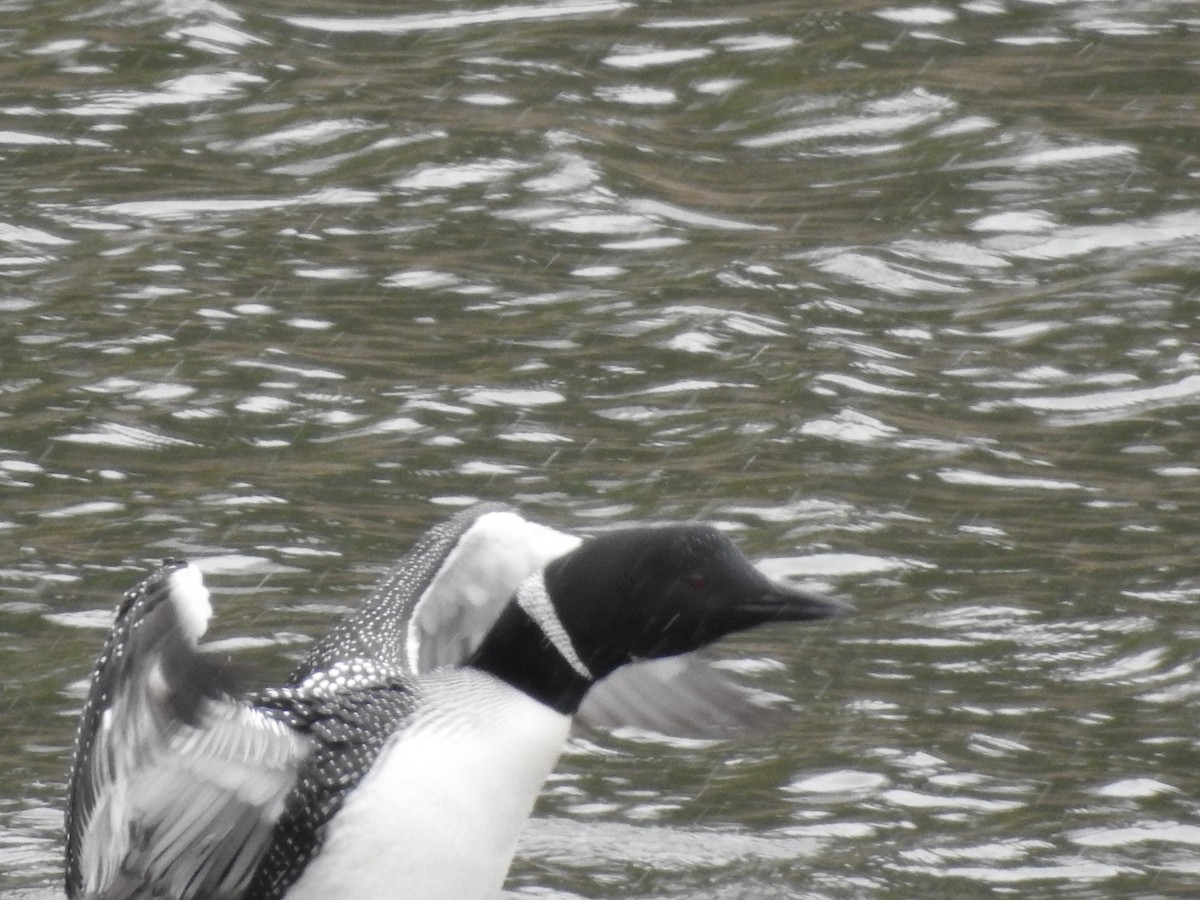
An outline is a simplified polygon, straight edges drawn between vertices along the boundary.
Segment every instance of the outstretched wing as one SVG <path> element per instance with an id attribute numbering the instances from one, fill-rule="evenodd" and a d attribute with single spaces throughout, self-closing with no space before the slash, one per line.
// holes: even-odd
<path id="1" fill-rule="evenodd" d="M 782 696 L 754 688 L 733 677 L 700 650 L 671 657 L 641 661 L 623 666 L 593 686 L 586 696 L 577 717 L 589 726 L 609 729 L 634 728 L 672 737 L 699 739 L 718 739 L 768 729 L 781 720 L 789 709 Z"/>
<path id="2" fill-rule="evenodd" d="M 163 567 L 126 593 L 97 665 L 79 726 L 67 805 L 67 891 L 69 898 L 189 898 L 237 897 L 248 883 L 272 838 L 272 832 L 308 744 L 277 718 L 229 696 L 226 673 L 196 648 L 211 613 L 207 591 L 196 567 L 168 560 Z"/>
<path id="3" fill-rule="evenodd" d="M 291 676 L 288 683 L 297 685 L 313 674 L 353 660 L 365 660 L 415 676 L 439 667 L 461 665 L 478 646 L 520 584 L 550 561 L 579 545 L 579 538 L 533 522 L 502 505 L 488 504 L 468 508 L 430 530 L 380 581 L 361 606 L 315 645 L 302 665 Z"/>

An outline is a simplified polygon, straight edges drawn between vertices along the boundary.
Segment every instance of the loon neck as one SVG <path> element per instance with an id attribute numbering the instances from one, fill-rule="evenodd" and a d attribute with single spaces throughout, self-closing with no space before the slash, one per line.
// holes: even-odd
<path id="1" fill-rule="evenodd" d="M 537 621 L 518 602 L 512 602 L 506 608 L 481 644 L 468 661 L 467 665 L 490 674 L 558 712 L 570 716 L 576 713 L 586 694 L 595 681 L 581 672 L 566 659 Z"/>

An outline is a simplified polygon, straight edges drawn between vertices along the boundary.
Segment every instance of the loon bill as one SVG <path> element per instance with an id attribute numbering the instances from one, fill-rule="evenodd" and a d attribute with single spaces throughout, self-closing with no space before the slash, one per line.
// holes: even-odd
<path id="1" fill-rule="evenodd" d="M 430 531 L 379 583 L 360 608 L 319 641 L 284 685 L 239 695 L 227 671 L 198 647 L 212 611 L 199 569 L 171 559 L 125 594 L 99 659 L 80 720 L 66 810 L 66 886 L 69 899 L 170 898 L 174 900 L 324 900 L 337 896 L 369 900 L 485 900 L 499 894 L 525 820 L 567 737 L 572 718 L 675 732 L 719 730 L 755 719 L 755 704 L 693 652 L 728 634 L 770 622 L 814 620 L 837 614 L 847 606 L 768 581 L 718 530 L 694 523 L 607 531 L 586 541 L 527 520 L 504 506 L 470 508 Z"/>

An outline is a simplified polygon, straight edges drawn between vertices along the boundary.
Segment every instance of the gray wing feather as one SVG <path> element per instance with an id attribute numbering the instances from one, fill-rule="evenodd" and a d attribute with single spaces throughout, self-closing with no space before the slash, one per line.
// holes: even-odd
<path id="1" fill-rule="evenodd" d="M 408 662 L 418 674 L 444 666 L 459 666 L 473 653 L 518 588 L 529 577 L 542 569 L 549 561 L 579 546 L 581 539 L 523 518 L 512 511 L 500 510 L 477 518 L 461 536 L 433 579 L 417 598 L 408 635 Z"/>
<path id="2" fill-rule="evenodd" d="M 70 787 L 67 819 L 67 896 L 90 898 L 233 898 L 244 890 L 270 842 L 274 827 L 308 744 L 277 719 L 229 696 L 224 672 L 198 652 L 197 643 L 207 617 L 207 594 L 195 568 L 171 563 L 127 593 L 94 676 L 81 723 Z"/>
<path id="3" fill-rule="evenodd" d="M 476 648 L 522 581 L 556 557 L 578 546 L 579 539 L 526 519 L 501 504 L 484 504 L 467 509 L 431 529 L 381 580 L 359 609 L 318 642 L 303 663 L 290 677 L 288 684 L 297 685 L 313 674 L 350 661 L 364 660 L 415 676 L 439 667 L 461 665 Z"/>
<path id="4" fill-rule="evenodd" d="M 592 687 L 579 710 L 578 719 L 590 726 L 611 729 L 631 727 L 674 737 L 703 739 L 729 737 L 738 733 L 770 727 L 786 708 L 780 704 L 782 697 L 746 686 L 733 679 L 727 671 L 717 668 L 703 654 L 690 653 L 672 657 L 641 661 L 621 667 Z"/>

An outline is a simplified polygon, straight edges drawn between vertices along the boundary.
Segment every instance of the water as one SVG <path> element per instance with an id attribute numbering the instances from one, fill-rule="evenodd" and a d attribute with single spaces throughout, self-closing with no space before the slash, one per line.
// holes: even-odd
<path id="1" fill-rule="evenodd" d="M 503 499 L 554 525 L 585 531 L 619 521 L 702 518 L 725 526 L 767 571 L 855 601 L 853 619 L 745 635 L 723 654 L 763 662 L 757 681 L 799 703 L 783 732 L 721 745 L 647 743 L 629 736 L 580 733 L 548 786 L 509 882 L 518 896 L 575 898 L 1162 897 L 1194 895 L 1199 844 L 1195 512 L 1200 494 L 1200 395 L 1196 5 L 1188 3 L 731 4 L 602 0 L 488 4 L 109 2 L 0 2 L 0 660 L 0 894 L 59 897 L 60 813 L 75 714 L 109 609 L 152 558 L 182 554 L 202 561 L 219 603 L 213 638 L 275 678 L 429 525 L 472 499 Z"/>

